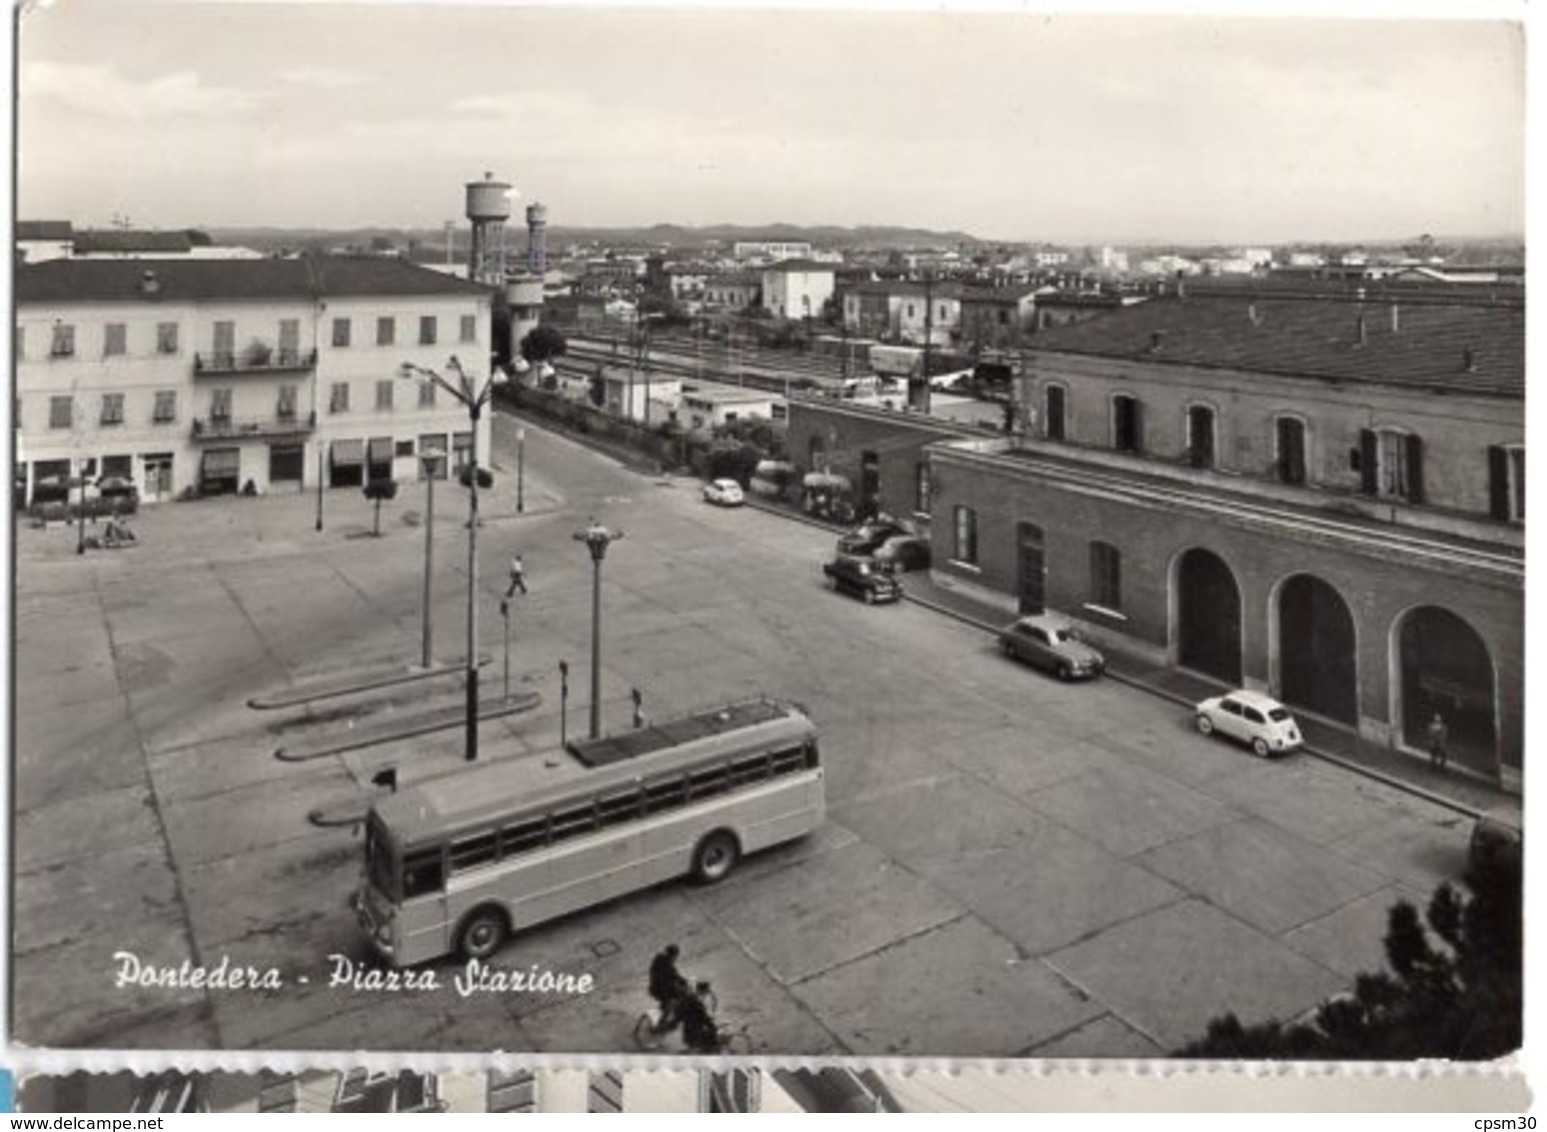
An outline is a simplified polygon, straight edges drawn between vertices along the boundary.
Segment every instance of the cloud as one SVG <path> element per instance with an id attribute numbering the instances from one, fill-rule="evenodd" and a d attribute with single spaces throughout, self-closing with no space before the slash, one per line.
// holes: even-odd
<path id="1" fill-rule="evenodd" d="M 237 88 L 206 85 L 195 71 L 181 71 L 141 82 L 126 78 L 111 66 L 58 63 L 39 61 L 22 66 L 18 90 L 24 99 L 49 99 L 81 112 L 121 120 L 145 122 L 179 118 L 215 118 L 250 112 L 262 106 L 266 96 Z"/>
<path id="2" fill-rule="evenodd" d="M 319 66 L 309 66 L 290 69 L 280 72 L 279 78 L 294 85 L 322 90 L 335 90 L 362 85 L 367 81 L 364 76 L 354 72 Z"/>

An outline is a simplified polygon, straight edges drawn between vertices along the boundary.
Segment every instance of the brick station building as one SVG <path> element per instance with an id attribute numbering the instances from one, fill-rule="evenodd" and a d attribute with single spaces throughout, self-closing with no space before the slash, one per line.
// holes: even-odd
<path id="1" fill-rule="evenodd" d="M 1524 301 L 1518 291 L 1458 294 L 1454 290 L 1394 285 L 1376 290 L 1297 294 L 1278 290 L 1174 294 L 1037 335 L 1015 387 L 1023 427 L 1011 436 L 961 428 L 935 419 L 802 399 L 791 407 L 790 451 L 807 466 L 852 467 L 860 492 L 876 507 L 926 520 L 934 543 L 933 580 L 1013 612 L 1050 608 L 1069 615 L 1096 640 L 1231 683 L 1264 689 L 1296 708 L 1399 751 L 1423 755 L 1425 726 L 1437 711 L 1449 726 L 1452 765 L 1518 787 L 1522 777 L 1524 614 Z"/>

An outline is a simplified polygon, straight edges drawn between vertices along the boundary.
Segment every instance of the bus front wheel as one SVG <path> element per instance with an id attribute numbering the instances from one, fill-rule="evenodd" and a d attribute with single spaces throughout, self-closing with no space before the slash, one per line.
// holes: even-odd
<path id="1" fill-rule="evenodd" d="M 709 834 L 698 845 L 693 856 L 693 876 L 702 883 L 711 884 L 723 879 L 734 867 L 739 857 L 739 846 L 734 836 L 723 830 Z"/>
<path id="2" fill-rule="evenodd" d="M 484 960 L 496 953 L 503 945 L 509 933 L 509 926 L 503 913 L 494 908 L 483 908 L 472 913 L 463 922 L 458 935 L 458 949 L 465 958 Z"/>

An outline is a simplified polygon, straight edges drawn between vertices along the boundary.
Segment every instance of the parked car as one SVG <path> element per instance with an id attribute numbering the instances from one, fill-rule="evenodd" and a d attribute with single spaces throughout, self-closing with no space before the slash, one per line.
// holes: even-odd
<path id="1" fill-rule="evenodd" d="M 873 556 L 878 566 L 889 573 L 903 573 L 911 570 L 926 569 L 931 565 L 931 546 L 928 538 L 920 535 L 901 534 L 890 537 L 876 549 Z"/>
<path id="2" fill-rule="evenodd" d="M 835 590 L 848 592 L 870 604 L 899 600 L 902 593 L 901 585 L 892 577 L 878 568 L 871 558 L 860 556 L 839 554 L 834 560 L 824 565 L 823 569 L 829 584 Z"/>
<path id="3" fill-rule="evenodd" d="M 1100 652 L 1082 640 L 1071 624 L 1063 618 L 1048 614 L 1023 616 L 999 632 L 1000 645 L 1005 654 L 1050 672 L 1061 680 L 1097 677 L 1105 671 L 1105 660 Z"/>
<path id="4" fill-rule="evenodd" d="M 1225 695 L 1205 699 L 1195 709 L 1196 726 L 1201 734 L 1210 735 L 1216 732 L 1250 746 L 1260 758 L 1291 751 L 1302 745 L 1303 739 L 1294 717 L 1283 705 L 1262 693 L 1238 689 Z"/>
<path id="5" fill-rule="evenodd" d="M 733 479 L 717 479 L 703 486 L 702 495 L 705 501 L 722 506 L 741 506 L 745 500 L 740 485 Z"/>
<path id="6" fill-rule="evenodd" d="M 872 555 L 889 539 L 899 535 L 911 535 L 916 533 L 911 523 L 886 516 L 879 516 L 864 522 L 838 539 L 837 547 L 839 554 L 856 555 Z"/>
<path id="7" fill-rule="evenodd" d="M 763 460 L 757 464 L 747 487 L 752 493 L 774 500 L 784 501 L 789 498 L 792 487 L 797 482 L 797 473 L 793 465 L 785 461 Z"/>

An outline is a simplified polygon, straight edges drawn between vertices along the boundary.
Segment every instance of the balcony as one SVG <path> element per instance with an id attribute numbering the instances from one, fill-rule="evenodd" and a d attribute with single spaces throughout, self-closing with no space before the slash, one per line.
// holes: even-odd
<path id="1" fill-rule="evenodd" d="M 193 419 L 190 437 L 196 442 L 227 442 L 235 440 L 283 440 L 309 437 L 314 431 L 316 426 L 315 413 L 260 418 L 206 417 Z"/>
<path id="2" fill-rule="evenodd" d="M 195 376 L 217 376 L 226 377 L 238 374 L 275 374 L 307 372 L 316 368 L 317 350 L 296 350 L 274 349 L 262 343 L 253 345 L 240 352 L 225 352 L 199 353 L 194 355 Z"/>

